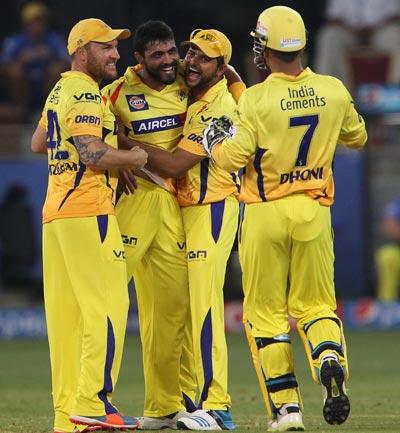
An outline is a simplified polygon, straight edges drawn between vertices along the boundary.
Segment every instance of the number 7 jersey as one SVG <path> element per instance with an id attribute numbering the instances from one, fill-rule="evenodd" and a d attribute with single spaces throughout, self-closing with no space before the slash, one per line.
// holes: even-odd
<path id="1" fill-rule="evenodd" d="M 245 166 L 240 198 L 244 203 L 251 203 L 277 199 L 296 193 L 305 193 L 318 200 L 321 204 L 329 206 L 333 203 L 334 189 L 332 163 L 337 143 L 353 148 L 360 148 L 365 144 L 367 137 L 364 121 L 355 109 L 354 104 L 348 91 L 340 81 L 333 77 L 316 74 L 308 68 L 296 77 L 280 73 L 272 73 L 265 81 L 246 90 L 241 96 L 235 121 L 236 131 L 235 137 L 214 148 L 213 157 L 219 166 L 229 171 L 237 170 Z"/>

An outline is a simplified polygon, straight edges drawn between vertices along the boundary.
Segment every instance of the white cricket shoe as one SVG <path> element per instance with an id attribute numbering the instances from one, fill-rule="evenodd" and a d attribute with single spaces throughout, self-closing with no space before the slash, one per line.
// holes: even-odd
<path id="1" fill-rule="evenodd" d="M 168 428 L 177 430 L 177 423 L 181 418 L 191 415 L 185 411 L 179 411 L 171 417 L 170 416 L 162 417 L 147 417 L 143 416 L 138 418 L 139 423 L 138 430 L 159 430 Z"/>
<path id="2" fill-rule="evenodd" d="M 191 413 L 186 416 L 181 418 L 177 423 L 178 429 L 199 431 L 204 430 L 212 431 L 223 430 L 233 430 L 235 427 L 230 412 L 227 410 L 200 410 L 200 409 Z"/>
<path id="3" fill-rule="evenodd" d="M 294 404 L 288 403 L 279 408 L 277 414 L 276 419 L 269 422 L 268 427 L 268 431 L 273 432 L 300 431 L 304 431 L 305 430 L 302 418 L 302 415 L 298 405 Z"/>

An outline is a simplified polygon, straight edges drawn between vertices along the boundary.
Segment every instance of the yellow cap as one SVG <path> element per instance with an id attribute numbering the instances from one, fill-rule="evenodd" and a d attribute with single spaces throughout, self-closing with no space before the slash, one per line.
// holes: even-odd
<path id="1" fill-rule="evenodd" d="M 92 18 L 88 18 L 80 21 L 74 25 L 69 34 L 68 41 L 68 53 L 71 55 L 79 48 L 84 46 L 90 42 L 109 42 L 118 39 L 127 39 L 131 34 L 130 30 L 126 29 L 113 29 L 100 19 Z"/>
<path id="2" fill-rule="evenodd" d="M 293 9 L 283 6 L 274 6 L 264 10 L 259 16 L 255 30 L 250 33 L 253 37 L 259 38 L 266 46 L 277 51 L 288 52 L 298 51 L 306 46 L 306 32 L 304 23 L 300 14 Z"/>
<path id="3" fill-rule="evenodd" d="M 47 18 L 49 13 L 48 9 L 43 3 L 39 2 L 28 2 L 23 8 L 21 14 L 21 19 L 23 23 L 27 23 L 34 20 L 38 18 Z"/>
<path id="4" fill-rule="evenodd" d="M 229 63 L 232 53 L 232 47 L 230 42 L 228 38 L 221 32 L 217 30 L 213 29 L 195 29 L 190 35 L 190 40 L 182 43 L 182 45 L 193 44 L 202 50 L 208 57 L 212 58 L 223 57 L 225 64 Z"/>

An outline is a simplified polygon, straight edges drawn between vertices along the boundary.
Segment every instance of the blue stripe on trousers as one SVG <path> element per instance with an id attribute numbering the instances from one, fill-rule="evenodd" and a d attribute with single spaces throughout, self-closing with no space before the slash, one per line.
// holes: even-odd
<path id="1" fill-rule="evenodd" d="M 208 395 L 209 388 L 211 384 L 213 377 L 212 352 L 212 325 L 211 308 L 210 308 L 204 320 L 202 329 L 201 334 L 201 351 L 203 368 L 204 378 L 204 384 L 198 408 L 202 408 L 203 402 L 207 399 Z"/>
<path id="2" fill-rule="evenodd" d="M 224 212 L 225 204 L 225 200 L 222 200 L 218 202 L 211 203 L 211 225 L 212 235 L 214 239 L 215 242 L 217 242 L 219 238 L 222 226 Z"/>
<path id="3" fill-rule="evenodd" d="M 98 394 L 99 399 L 104 403 L 106 414 L 118 413 L 118 411 L 108 400 L 107 394 L 113 392 L 113 387 L 111 375 L 111 371 L 115 353 L 115 339 L 112 324 L 109 318 L 107 318 L 107 323 L 108 327 L 107 332 L 107 340 L 106 359 L 104 371 L 104 383 L 103 388 Z"/>

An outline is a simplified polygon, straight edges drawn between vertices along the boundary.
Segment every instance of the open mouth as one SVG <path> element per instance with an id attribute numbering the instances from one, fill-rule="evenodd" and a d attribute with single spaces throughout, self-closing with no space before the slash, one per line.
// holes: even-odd
<path id="1" fill-rule="evenodd" d="M 196 80 L 201 76 L 200 72 L 199 72 L 195 69 L 191 67 L 188 67 L 185 74 L 186 79 L 192 81 L 192 80 Z"/>
<path id="2" fill-rule="evenodd" d="M 159 71 L 168 74 L 175 73 L 176 69 L 176 65 L 170 65 L 166 66 L 163 66 L 159 68 Z"/>

